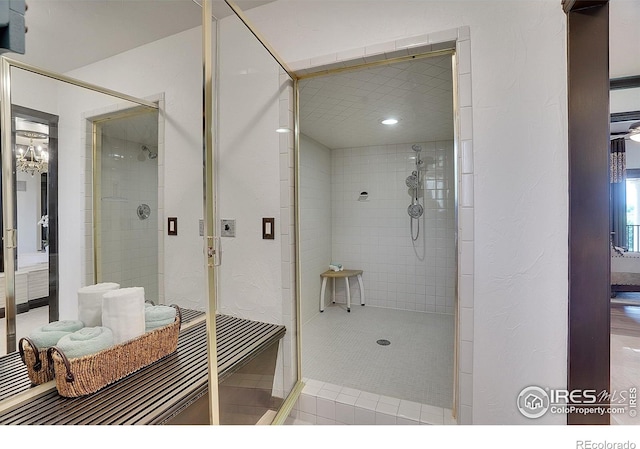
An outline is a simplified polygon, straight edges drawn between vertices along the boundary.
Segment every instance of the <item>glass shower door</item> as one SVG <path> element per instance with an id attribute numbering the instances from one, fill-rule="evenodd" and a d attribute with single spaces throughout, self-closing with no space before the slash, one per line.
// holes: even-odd
<path id="1" fill-rule="evenodd" d="M 221 424 L 254 424 L 258 422 L 271 422 L 298 380 L 297 367 L 297 323 L 295 283 L 293 188 L 293 80 L 240 18 L 229 11 L 229 15 L 217 21 L 217 71 L 216 82 L 217 126 L 215 182 L 216 190 L 215 228 L 221 241 L 222 263 L 216 268 L 218 325 L 216 329 L 217 335 L 219 378 L 219 415 Z M 222 348 L 238 347 L 241 338 L 261 347 L 249 353 L 250 362 L 245 364 L 239 357 L 233 367 L 223 366 L 220 356 Z M 242 327 L 245 337 L 229 338 L 229 326 Z"/>

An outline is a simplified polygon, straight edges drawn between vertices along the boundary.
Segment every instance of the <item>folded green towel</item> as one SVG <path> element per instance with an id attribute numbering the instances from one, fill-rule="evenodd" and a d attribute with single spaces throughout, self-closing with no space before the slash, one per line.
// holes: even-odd
<path id="1" fill-rule="evenodd" d="M 175 320 L 176 314 L 176 309 L 170 306 L 158 305 L 158 306 L 145 307 L 145 332 L 172 324 Z"/>
<path id="2" fill-rule="evenodd" d="M 63 320 L 61 321 L 55 321 L 34 329 L 29 335 L 29 339 L 40 349 L 55 346 L 62 337 L 73 332 L 80 330 L 84 325 L 81 321 L 75 320 Z"/>
<path id="3" fill-rule="evenodd" d="M 62 337 L 56 346 L 70 359 L 76 358 L 95 353 L 108 348 L 114 345 L 114 338 L 111 329 L 99 326 L 97 327 L 86 327 Z"/>

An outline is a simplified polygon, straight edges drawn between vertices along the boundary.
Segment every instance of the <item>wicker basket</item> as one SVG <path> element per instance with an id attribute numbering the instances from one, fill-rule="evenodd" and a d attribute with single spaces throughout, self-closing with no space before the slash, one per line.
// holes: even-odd
<path id="1" fill-rule="evenodd" d="M 172 353 L 177 349 L 177 345 L 181 321 L 181 313 L 178 306 L 173 305 L 177 310 L 175 323 L 151 331 L 126 342 L 118 344 L 97 353 L 75 358 L 69 360 L 59 348 L 53 347 L 48 350 L 47 358 L 54 369 L 57 390 L 60 395 L 66 397 L 78 397 L 94 393 L 124 377 Z"/>
<path id="2" fill-rule="evenodd" d="M 22 337 L 19 341 L 18 347 L 21 359 L 27 368 L 29 378 L 34 386 L 53 380 L 54 376 L 53 366 L 50 364 L 47 356 L 48 348 L 39 349 L 32 340 L 26 337 Z"/>

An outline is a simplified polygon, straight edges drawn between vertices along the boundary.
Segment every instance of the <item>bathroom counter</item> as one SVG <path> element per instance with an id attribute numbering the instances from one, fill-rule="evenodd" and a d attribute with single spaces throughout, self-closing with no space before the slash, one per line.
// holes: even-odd
<path id="1" fill-rule="evenodd" d="M 40 298 L 45 298 L 49 296 L 49 268 L 48 263 L 40 263 L 22 267 L 15 271 L 15 300 L 19 310 L 21 305 Z M 0 272 L 0 309 L 5 309 L 5 274 Z"/>

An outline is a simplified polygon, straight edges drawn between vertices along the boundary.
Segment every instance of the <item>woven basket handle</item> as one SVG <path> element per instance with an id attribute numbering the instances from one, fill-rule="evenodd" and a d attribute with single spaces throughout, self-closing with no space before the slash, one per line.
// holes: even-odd
<path id="1" fill-rule="evenodd" d="M 24 352 L 23 342 L 27 342 L 33 349 L 35 354 L 35 359 L 36 361 L 33 367 L 33 371 L 39 371 L 42 367 L 42 362 L 40 359 L 39 351 L 37 347 L 32 340 L 26 337 L 24 337 L 19 340 L 18 348 L 22 362 L 26 364 Z"/>
<path id="2" fill-rule="evenodd" d="M 170 304 L 172 305 L 170 306 L 175 308 L 177 312 L 177 316 L 179 320 L 180 324 L 180 328 L 181 328 L 182 322 L 182 318 L 181 311 L 180 307 L 176 304 Z"/>
<path id="3" fill-rule="evenodd" d="M 48 359 L 50 364 L 53 366 L 54 363 L 53 358 L 53 351 L 57 352 L 60 357 L 61 357 L 66 369 L 66 373 L 65 380 L 70 383 L 74 381 L 75 377 L 71 371 L 70 363 L 66 355 L 58 348 L 54 346 L 48 349 L 47 354 Z"/>

